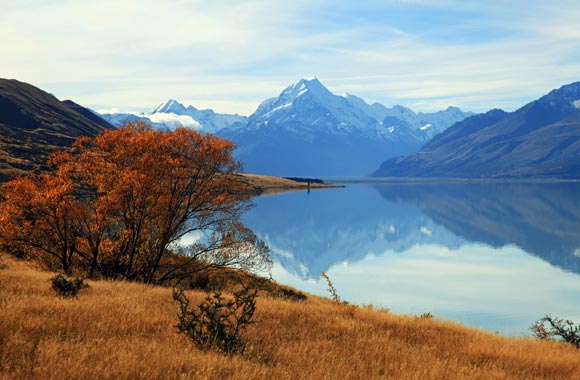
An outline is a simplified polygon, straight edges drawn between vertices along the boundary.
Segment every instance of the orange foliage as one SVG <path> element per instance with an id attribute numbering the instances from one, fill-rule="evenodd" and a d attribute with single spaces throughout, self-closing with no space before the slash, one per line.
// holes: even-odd
<path id="1" fill-rule="evenodd" d="M 53 173 L 16 179 L 4 185 L 0 217 L 0 238 L 11 251 L 22 256 L 39 257 L 53 267 L 56 262 L 67 274 L 73 270 L 83 270 L 90 276 L 120 277 L 151 282 L 161 282 L 189 276 L 191 272 L 213 265 L 235 265 L 247 268 L 268 263 L 268 249 L 252 232 L 240 223 L 240 215 L 251 206 L 249 188 L 232 174 L 240 167 L 230 155 L 235 146 L 229 141 L 181 127 L 172 132 L 154 131 L 150 126 L 140 123 L 130 124 L 123 128 L 107 131 L 93 139 L 79 138 L 70 151 L 54 153 L 48 161 L 55 169 Z M 181 237 L 198 230 L 205 238 L 186 248 L 179 244 Z M 169 249 L 178 250 L 184 255 L 177 260 Z"/>

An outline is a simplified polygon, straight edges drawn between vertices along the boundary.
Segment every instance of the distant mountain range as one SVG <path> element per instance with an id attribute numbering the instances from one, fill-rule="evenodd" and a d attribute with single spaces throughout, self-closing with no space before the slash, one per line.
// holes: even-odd
<path id="1" fill-rule="evenodd" d="M 333 94 L 316 78 L 308 78 L 287 87 L 276 97 L 263 101 L 250 117 L 218 113 L 184 105 L 174 100 L 164 102 L 146 114 L 104 114 L 106 121 L 97 114 L 71 101 L 63 101 L 31 85 L 14 80 L 0 79 L 0 182 L 12 175 L 41 167 L 49 153 L 71 144 L 76 137 L 83 135 L 93 136 L 105 129 L 120 125 L 127 121 L 146 121 L 156 128 L 171 129 L 180 125 L 216 134 L 234 141 L 237 145 L 235 157 L 245 163 L 245 171 L 282 176 L 314 177 L 319 176 L 363 176 L 375 170 L 374 176 L 401 177 L 511 178 L 580 178 L 580 82 L 563 86 L 511 113 L 496 109 L 477 115 L 452 107 L 433 113 L 417 113 L 399 105 L 389 108 L 378 103 L 368 104 L 361 98 L 348 94 L 340 96 Z"/>
<path id="2" fill-rule="evenodd" d="M 10 79 L 0 79 L 0 182 L 5 181 L 15 175 L 42 168 L 49 154 L 64 147 L 70 146 L 75 139 L 80 136 L 94 136 L 106 129 L 113 129 L 113 126 L 89 110 L 69 100 L 61 101 L 52 95 L 29 84 Z"/>
<path id="3" fill-rule="evenodd" d="M 407 108 L 400 106 L 388 108 L 378 103 L 370 105 L 360 98 L 347 94 L 341 96 L 333 95 L 316 77 L 302 80 L 284 89 L 278 97 L 269 99 L 261 103 L 255 113 L 250 116 L 245 124 L 238 124 L 217 132 L 220 136 L 230 139 L 237 144 L 236 157 L 245 163 L 245 171 L 271 175 L 316 176 L 364 176 L 372 172 L 385 157 L 413 153 L 437 133 L 472 114 L 451 107 L 444 111 L 429 114 L 421 113 L 417 114 Z"/>
<path id="4" fill-rule="evenodd" d="M 171 99 L 158 105 L 150 112 L 137 115 L 128 113 L 104 113 L 100 115 L 112 124 L 118 127 L 128 122 L 142 121 L 147 123 L 158 129 L 173 129 L 178 126 L 182 126 L 199 130 L 204 132 L 215 133 L 236 123 L 246 123 L 247 117 L 234 114 L 219 114 L 210 109 L 200 110 L 190 105 L 187 107 L 173 99 Z"/>
<path id="5" fill-rule="evenodd" d="M 238 145 L 234 155 L 244 163 L 245 172 L 283 176 L 298 176 L 369 175 L 386 157 L 413 153 L 436 134 L 472 114 L 453 107 L 434 113 L 418 113 L 399 105 L 389 108 L 377 103 L 369 105 L 361 98 L 348 94 L 341 96 L 333 95 L 316 77 L 302 80 L 286 88 L 278 97 L 269 99 L 261 103 L 255 113 L 247 118 L 239 115 L 218 114 L 210 110 L 199 110 L 192 106 L 186 106 L 174 100 L 164 102 L 146 114 L 102 114 L 105 119 L 118 126 L 127 121 L 149 121 L 155 128 L 173 128 L 179 124 L 230 139 Z"/>
<path id="6" fill-rule="evenodd" d="M 416 153 L 407 157 L 392 158 L 383 163 L 373 176 L 396 177 L 527 178 L 580 178 L 580 82 L 563 86 L 511 113 L 495 109 L 483 114 L 472 116 L 456 124 L 431 140 Z"/>

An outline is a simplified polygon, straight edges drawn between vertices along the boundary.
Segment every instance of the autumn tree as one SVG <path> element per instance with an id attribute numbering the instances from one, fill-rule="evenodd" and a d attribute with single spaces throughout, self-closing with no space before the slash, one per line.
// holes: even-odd
<path id="1" fill-rule="evenodd" d="M 0 237 L 3 243 L 23 255 L 42 258 L 46 262 L 58 262 L 65 272 L 70 272 L 73 267 L 84 271 L 90 276 L 120 277 L 148 282 L 162 282 L 184 278 L 197 271 L 217 266 L 236 266 L 245 269 L 259 269 L 269 264 L 268 249 L 240 220 L 241 214 L 252 206 L 250 189 L 235 175 L 240 166 L 232 157 L 233 143 L 217 137 L 183 128 L 165 132 L 152 130 L 150 126 L 130 123 L 124 128 L 105 132 L 93 139 L 79 138 L 70 151 L 53 154 L 48 163 L 54 167 L 53 173 L 16 179 L 3 185 L 0 215 Z"/>
<path id="2" fill-rule="evenodd" d="M 70 274 L 76 249 L 77 233 L 72 217 L 77 201 L 72 195 L 72 183 L 60 177 L 49 175 L 42 175 L 19 178 L 8 183 L 3 186 L 4 199 L 0 207 L 0 233 L 3 250 L 20 257 L 41 258 L 51 268 L 61 268 L 65 273 Z"/>

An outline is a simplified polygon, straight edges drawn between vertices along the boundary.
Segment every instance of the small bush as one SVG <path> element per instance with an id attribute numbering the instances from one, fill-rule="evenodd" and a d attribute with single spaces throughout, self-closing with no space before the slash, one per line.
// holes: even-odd
<path id="1" fill-rule="evenodd" d="M 60 274 L 51 279 L 52 289 L 57 292 L 60 297 L 67 298 L 77 297 L 79 291 L 85 288 L 89 288 L 88 284 L 84 283 L 83 279 L 77 277 L 71 280 L 67 279 L 64 275 Z"/>
<path id="2" fill-rule="evenodd" d="M 206 273 L 200 273 L 191 279 L 189 286 L 192 289 L 204 290 L 205 291 L 209 290 L 210 284 L 210 279 L 208 274 Z"/>
<path id="3" fill-rule="evenodd" d="M 420 315 L 420 318 L 431 319 L 434 317 L 432 313 L 430 312 L 425 312 Z"/>
<path id="4" fill-rule="evenodd" d="M 375 311 L 388 313 L 390 312 L 390 308 L 385 307 L 377 305 L 373 305 L 372 303 L 367 303 L 369 304 L 362 304 L 361 307 L 369 310 L 373 310 Z"/>
<path id="5" fill-rule="evenodd" d="M 292 301 L 305 301 L 307 300 L 307 296 L 303 293 L 302 292 L 291 289 L 280 288 L 280 289 L 277 295 L 280 299 L 281 298 Z"/>
<path id="6" fill-rule="evenodd" d="M 332 282 L 328 276 L 325 272 L 321 272 L 322 277 L 326 280 L 328 285 L 328 289 L 327 289 L 330 294 L 333 301 L 340 304 L 341 302 L 340 296 L 339 296 L 337 291 Z"/>
<path id="7" fill-rule="evenodd" d="M 532 335 L 539 339 L 545 340 L 548 339 L 554 339 L 574 345 L 576 348 L 580 348 L 580 325 L 576 325 L 571 321 L 546 315 L 545 317 L 533 323 L 530 329 L 532 331 Z"/>
<path id="8" fill-rule="evenodd" d="M 179 332 L 188 336 L 197 347 L 203 350 L 214 349 L 227 354 L 244 354 L 246 343 L 239 334 L 250 324 L 255 311 L 257 291 L 244 286 L 240 291 L 234 293 L 233 299 L 225 299 L 219 291 L 207 296 L 195 311 L 189 308 L 190 301 L 185 295 L 182 289 L 174 289 L 173 297 L 179 304 L 179 322 L 177 326 Z"/>
<path id="9" fill-rule="evenodd" d="M 282 178 L 288 179 L 292 181 L 306 183 L 311 183 L 322 184 L 326 183 L 322 180 L 317 178 L 313 178 L 295 177 L 284 177 Z"/>

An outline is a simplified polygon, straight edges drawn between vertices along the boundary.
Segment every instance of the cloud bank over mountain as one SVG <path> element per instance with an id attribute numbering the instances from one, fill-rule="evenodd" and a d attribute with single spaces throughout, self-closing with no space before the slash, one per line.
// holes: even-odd
<path id="1" fill-rule="evenodd" d="M 489 1 L 485 3 L 458 1 L 373 1 L 353 2 L 345 0 L 286 1 L 276 0 L 266 2 L 255 0 L 234 3 L 225 0 L 148 2 L 103 0 L 98 3 L 37 0 L 3 4 L 0 20 L 0 33 L 9 37 L 0 46 L 0 73 L 34 84 L 62 98 L 71 98 L 96 110 L 118 105 L 124 111 L 145 106 L 175 96 L 182 102 L 222 113 L 252 114 L 257 103 L 297 77 L 316 74 L 336 93 L 351 91 L 369 100 L 389 104 L 404 104 L 418 111 L 434 111 L 452 104 L 480 113 L 496 106 L 509 111 L 562 84 L 577 80 L 580 58 L 578 20 L 580 16 L 580 5 L 575 1 Z"/>

